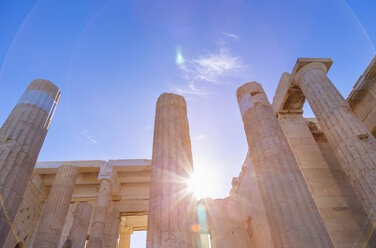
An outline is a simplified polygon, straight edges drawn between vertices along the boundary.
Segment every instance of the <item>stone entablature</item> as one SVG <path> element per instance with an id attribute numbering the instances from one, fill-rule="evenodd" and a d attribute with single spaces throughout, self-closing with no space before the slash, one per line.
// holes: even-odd
<path id="1" fill-rule="evenodd" d="M 127 219 L 127 226 L 136 231 L 147 230 L 147 220 L 150 176 L 151 160 L 145 159 L 127 159 L 125 160 L 118 160 L 100 161 L 96 160 L 78 161 L 38 162 L 35 167 L 34 174 L 25 194 L 20 209 L 17 213 L 14 225 L 17 235 L 22 242 L 27 246 L 33 240 L 43 204 L 49 196 L 50 189 L 55 179 L 58 169 L 63 166 L 72 166 L 78 169 L 78 173 L 73 192 L 70 202 L 70 206 L 60 240 L 61 245 L 68 237 L 70 229 L 73 224 L 74 214 L 76 206 L 82 202 L 88 202 L 92 208 L 91 220 L 94 215 L 95 208 L 95 204 L 100 183 L 98 179 L 101 167 L 107 163 L 113 168 L 114 172 L 112 179 L 118 181 L 118 189 L 111 192 L 112 207 L 116 208 L 120 215 Z M 15 244 L 16 240 L 13 233 L 9 233 L 4 247 L 11 247 L 11 244 Z M 25 215 L 28 211 L 25 209 L 29 209 L 30 214 Z M 89 225 L 89 236 L 91 228 Z"/>

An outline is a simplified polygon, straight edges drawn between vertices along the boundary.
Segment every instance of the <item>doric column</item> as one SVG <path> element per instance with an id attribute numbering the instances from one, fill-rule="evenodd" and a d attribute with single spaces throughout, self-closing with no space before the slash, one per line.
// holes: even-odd
<path id="1" fill-rule="evenodd" d="M 375 205 L 376 199 L 376 140 L 364 125 L 352 112 L 348 104 L 335 87 L 326 75 L 327 69 L 322 63 L 314 62 L 304 66 L 296 74 L 294 79 L 300 87 L 308 101 L 323 131 L 335 153 L 342 165 L 353 186 L 359 197 L 365 211 L 368 215 L 372 223 L 376 223 L 376 209 Z"/>
<path id="2" fill-rule="evenodd" d="M 131 227 L 125 226 L 122 225 L 120 228 L 120 233 L 119 248 L 130 248 L 130 239 L 132 233 L 133 235 L 133 229 Z"/>
<path id="3" fill-rule="evenodd" d="M 156 109 L 151 174 L 147 240 L 147 248 L 166 248 L 183 247 L 188 248 L 197 247 L 198 243 L 198 233 L 192 232 L 192 227 L 195 223 L 196 201 L 193 192 L 189 192 L 187 183 L 193 172 L 192 156 L 186 105 L 184 98 L 181 96 L 169 93 L 164 93 L 158 98 Z"/>
<path id="4" fill-rule="evenodd" d="M 281 126 L 293 152 L 317 207 L 333 243 L 337 247 L 346 245 L 351 246 L 357 243 L 359 247 L 368 247 L 364 242 L 368 238 L 363 226 L 367 223 L 362 220 L 357 223 L 357 219 L 356 215 L 361 215 L 349 204 L 348 193 L 349 187 L 344 187 L 340 183 L 338 175 L 342 175 L 337 171 L 333 171 L 325 159 L 302 114 L 283 113 L 278 113 L 279 122 Z M 351 196 L 350 202 L 354 203 L 359 201 Z M 325 201 L 321 200 L 325 198 Z"/>
<path id="5" fill-rule="evenodd" d="M 299 168 L 272 108 L 261 86 L 255 82 L 242 85 L 237 91 L 237 98 L 238 100 L 251 157 L 254 164 L 255 172 L 266 214 L 271 230 L 271 234 L 273 241 L 275 247 L 297 248 L 304 247 L 333 247 L 330 239 Z"/>
<path id="6" fill-rule="evenodd" d="M 105 226 L 103 248 L 112 248 L 117 247 L 118 243 L 119 235 L 120 217 L 120 213 L 118 209 L 114 206 L 113 202 L 114 201 L 110 202 L 110 206 L 108 208 Z"/>
<path id="7" fill-rule="evenodd" d="M 32 81 L 3 125 L 0 130 L 0 194 L 2 198 L 2 206 L 0 212 L 0 246 L 1 248 L 8 234 L 11 225 L 14 219 L 33 170 L 39 153 L 55 110 L 60 98 L 60 90 L 52 83 L 47 80 L 39 79 Z"/>
<path id="8" fill-rule="evenodd" d="M 101 248 L 103 245 L 104 237 L 104 233 L 107 211 L 109 205 L 109 201 L 111 196 L 112 178 L 113 178 L 112 173 L 112 167 L 107 164 L 103 165 L 105 166 L 101 166 L 100 171 L 98 178 L 100 182 L 99 193 L 98 191 L 97 200 L 91 233 L 88 243 L 87 248 Z"/>
<path id="9" fill-rule="evenodd" d="M 72 248 L 82 248 L 85 246 L 86 238 L 87 240 L 88 229 L 90 221 L 92 209 L 92 207 L 89 203 L 85 202 L 86 203 L 78 203 L 76 206 L 74 213 L 74 220 L 67 239 L 71 240 L 72 242 Z"/>
<path id="10" fill-rule="evenodd" d="M 61 234 L 68 211 L 75 184 L 75 181 L 78 174 L 78 169 L 70 165 L 62 165 L 58 170 L 54 181 L 52 185 L 49 197 L 44 207 L 39 225 L 34 239 L 33 247 L 44 248 L 58 247 Z"/>

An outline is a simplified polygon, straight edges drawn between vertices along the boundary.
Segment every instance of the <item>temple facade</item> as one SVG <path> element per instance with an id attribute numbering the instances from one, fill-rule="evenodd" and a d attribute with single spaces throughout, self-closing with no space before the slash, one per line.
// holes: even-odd
<path id="1" fill-rule="evenodd" d="M 135 231 L 147 231 L 147 248 L 287 248 L 326 247 L 345 248 L 356 247 L 369 248 L 376 247 L 375 225 L 376 215 L 376 56 L 359 78 L 348 97 L 344 98 L 338 91 L 327 75 L 332 63 L 332 59 L 314 58 L 299 58 L 290 73 L 282 73 L 273 101 L 269 101 L 262 87 L 262 82 L 250 82 L 239 87 L 236 96 L 249 149 L 238 177 L 233 178 L 231 190 L 228 197 L 223 199 L 197 199 L 188 188 L 187 181 L 194 170 L 192 157 L 186 101 L 182 96 L 169 93 L 162 94 L 157 101 L 156 109 L 152 159 L 36 162 L 37 158 L 60 98 L 60 91 L 54 84 L 46 80 L 33 80 L 0 130 L 0 189 L 2 208 L 0 215 L 0 247 L 13 248 L 20 242 L 26 247 L 49 248 L 62 247 L 87 248 L 129 248 L 132 235 Z M 303 118 L 303 106 L 306 100 L 317 118 Z"/>

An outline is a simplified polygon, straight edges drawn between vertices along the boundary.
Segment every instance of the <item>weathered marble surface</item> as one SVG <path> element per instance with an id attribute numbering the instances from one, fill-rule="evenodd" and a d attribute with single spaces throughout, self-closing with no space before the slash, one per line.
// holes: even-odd
<path id="1" fill-rule="evenodd" d="M 3 125 L 0 130 L 0 192 L 6 213 L 0 210 L 0 248 L 4 243 L 10 229 L 10 225 L 14 219 L 22 199 L 35 165 L 39 153 L 46 135 L 57 104 L 60 98 L 60 91 L 54 84 L 47 80 L 38 79 L 31 82 Z"/>
<path id="2" fill-rule="evenodd" d="M 274 247 L 334 247 L 331 241 L 307 186 L 303 176 L 281 128 L 273 110 L 260 84 L 253 82 L 239 87 L 237 91 L 237 97 L 243 121 L 251 158 L 254 165 L 258 186 L 259 186 L 266 214 L 271 231 Z M 240 104 L 245 101 L 249 101 L 249 104 Z"/>
<path id="3" fill-rule="evenodd" d="M 186 103 L 182 96 L 169 93 L 164 93 L 158 98 L 156 110 L 151 175 L 149 202 L 147 245 L 148 248 L 193 248 L 198 246 L 198 233 L 192 232 L 192 227 L 196 222 L 195 216 L 196 208 L 196 202 L 193 192 L 188 191 L 188 181 L 193 172 L 191 145 L 188 124 Z"/>

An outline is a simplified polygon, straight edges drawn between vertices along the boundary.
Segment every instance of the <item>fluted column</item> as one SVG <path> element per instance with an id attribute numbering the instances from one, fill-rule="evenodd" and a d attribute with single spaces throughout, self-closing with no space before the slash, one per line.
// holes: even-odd
<path id="1" fill-rule="evenodd" d="M 299 84 L 313 111 L 324 133 L 351 182 L 362 203 L 364 209 L 368 216 L 373 221 L 370 223 L 376 223 L 376 149 L 376 140 L 364 125 L 352 112 L 348 104 L 338 91 L 330 80 L 326 75 L 327 69 L 322 63 L 315 62 L 305 66 L 298 71 L 294 79 Z"/>
<path id="2" fill-rule="evenodd" d="M 78 169 L 70 165 L 62 165 L 58 170 L 54 181 L 52 185 L 48 199 L 44 207 L 39 225 L 34 239 L 33 247 L 46 248 L 57 247 L 59 243 L 61 234 L 69 208 L 70 203 L 74 188 L 76 178 L 78 174 Z"/>
<path id="3" fill-rule="evenodd" d="M 120 213 L 118 209 L 114 206 L 113 202 L 110 202 L 110 206 L 108 208 L 106 220 L 104 233 L 104 237 L 103 248 L 117 248 L 119 236 L 120 217 Z"/>
<path id="4" fill-rule="evenodd" d="M 333 247 L 332 243 L 305 182 L 301 172 L 270 104 L 260 84 L 253 82 L 239 87 L 237 91 L 237 97 L 243 121 L 251 158 L 254 164 L 255 172 L 266 214 L 271 231 L 274 247 L 298 248 L 305 247 Z"/>
<path id="5" fill-rule="evenodd" d="M 181 96 L 169 93 L 164 93 L 158 98 L 156 109 L 152 160 L 149 205 L 147 244 L 147 248 L 186 248 L 197 247 L 198 243 L 198 233 L 192 232 L 192 227 L 195 223 L 196 201 L 193 193 L 189 191 L 187 182 L 192 174 L 193 170 L 192 156 L 186 105 L 184 98 Z"/>
<path id="6" fill-rule="evenodd" d="M 92 209 L 92 207 L 89 203 L 85 202 L 86 203 L 78 203 L 76 206 L 74 214 L 74 220 L 67 239 L 71 240 L 72 242 L 72 248 L 82 248 L 85 246 L 86 238 L 87 240 L 88 229 L 90 221 Z"/>
<path id="7" fill-rule="evenodd" d="M 38 156 L 46 135 L 56 107 L 60 98 L 60 91 L 54 84 L 47 80 L 38 79 L 31 82 L 3 125 L 0 130 L 0 193 L 3 205 L 0 210 L 0 246 L 1 248 L 9 232 L 10 226 L 14 219 L 33 170 Z"/>
<path id="8" fill-rule="evenodd" d="M 133 229 L 131 227 L 125 226 L 121 226 L 120 229 L 120 233 L 119 248 L 130 248 L 130 239 L 132 233 L 133 235 Z"/>
<path id="9" fill-rule="evenodd" d="M 103 246 L 105 225 L 108 207 L 111 194 L 112 181 L 112 168 L 106 164 L 100 168 L 101 170 L 99 174 L 98 179 L 100 182 L 100 186 L 98 194 L 93 223 L 90 236 L 87 247 L 90 248 L 100 248 Z"/>

